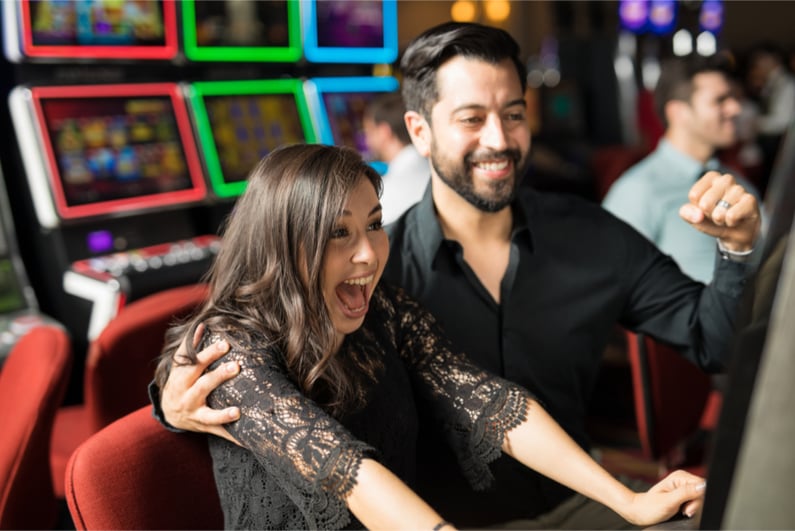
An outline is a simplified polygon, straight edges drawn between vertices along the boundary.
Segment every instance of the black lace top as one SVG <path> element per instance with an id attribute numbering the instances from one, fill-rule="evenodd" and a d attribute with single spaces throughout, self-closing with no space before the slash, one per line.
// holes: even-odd
<path id="1" fill-rule="evenodd" d="M 355 485 L 358 466 L 364 457 L 375 458 L 411 486 L 415 477 L 418 408 L 428 409 L 445 432 L 473 489 L 485 488 L 493 480 L 487 465 L 498 456 L 505 433 L 525 419 L 528 393 L 517 386 L 477 368 L 463 356 L 453 352 L 431 315 L 399 289 L 380 285 L 372 298 L 369 313 L 362 327 L 346 339 L 338 355 L 379 359 L 378 368 L 367 391 L 366 406 L 335 419 L 302 394 L 288 377 L 280 353 L 271 349 L 258 349 L 230 341 L 231 351 L 220 361 L 237 360 L 241 366 L 240 375 L 215 390 L 209 398 L 210 407 L 241 406 L 241 419 L 226 426 L 244 448 L 212 436 L 210 444 L 218 490 L 224 511 L 226 529 L 331 529 L 363 527 L 348 511 L 344 498 Z M 208 341 L 221 339 L 215 334 Z"/>

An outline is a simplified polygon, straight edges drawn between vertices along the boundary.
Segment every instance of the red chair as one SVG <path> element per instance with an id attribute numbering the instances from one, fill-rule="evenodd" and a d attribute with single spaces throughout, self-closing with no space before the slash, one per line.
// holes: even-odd
<path id="1" fill-rule="evenodd" d="M 686 463 L 686 446 L 699 431 L 713 429 L 720 407 L 720 392 L 714 390 L 710 376 L 683 357 L 673 348 L 644 335 L 625 331 L 628 355 L 631 368 L 635 406 L 635 413 L 643 455 L 647 459 L 660 462 L 664 469 L 685 466 L 693 471 L 704 473 L 704 462 Z"/>
<path id="2" fill-rule="evenodd" d="M 622 174 L 648 154 L 648 150 L 641 147 L 618 145 L 596 147 L 590 157 L 589 168 L 594 180 L 597 198 L 601 203 L 612 185 Z"/>
<path id="3" fill-rule="evenodd" d="M 114 422 L 91 437 L 77 448 L 69 460 L 66 475 L 66 500 L 75 526 L 77 530 L 96 529 L 223 529 L 223 516 L 214 480 L 211 460 L 205 435 L 193 433 L 174 433 L 166 430 L 152 418 L 151 406 L 145 406 Z"/>
<path id="4" fill-rule="evenodd" d="M 3 432 L 0 438 L 0 529 L 55 529 L 58 512 L 49 465 L 50 441 L 56 409 L 61 405 L 68 383 L 72 360 L 71 344 L 68 335 L 63 329 L 48 325 L 35 328 L 22 337 L 9 354 L 0 372 L 0 424 Z"/>
<path id="5" fill-rule="evenodd" d="M 123 308 L 90 345 L 85 367 L 83 404 L 63 407 L 57 414 L 54 427 L 51 454 L 51 464 L 56 496 L 64 498 L 64 474 L 69 457 L 78 445 L 105 426 L 140 407 L 148 404 L 147 387 L 154 375 L 155 363 L 162 348 L 166 329 L 177 319 L 187 316 L 207 298 L 207 284 L 196 284 L 168 289 L 137 300 Z"/>

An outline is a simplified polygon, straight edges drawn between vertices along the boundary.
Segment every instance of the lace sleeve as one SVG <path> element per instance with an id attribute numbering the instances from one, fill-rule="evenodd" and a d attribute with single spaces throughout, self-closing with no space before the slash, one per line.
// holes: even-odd
<path id="1" fill-rule="evenodd" d="M 393 299 L 396 325 L 395 340 L 401 356 L 409 364 L 419 398 L 428 404 L 444 431 L 472 487 L 479 490 L 489 487 L 494 479 L 487 465 L 501 455 L 501 447 L 506 433 L 527 419 L 528 399 L 534 397 L 525 389 L 478 367 L 464 355 L 453 350 L 451 344 L 432 315 L 400 290 L 395 290 Z"/>
<path id="2" fill-rule="evenodd" d="M 220 408 L 237 405 L 241 408 L 241 419 L 227 425 L 228 431 L 246 448 L 252 452 L 271 480 L 283 490 L 308 521 L 320 527 L 339 528 L 346 526 L 351 519 L 344 499 L 356 483 L 358 467 L 365 456 L 374 456 L 376 452 L 373 448 L 358 440 L 344 427 L 301 393 L 287 376 L 277 354 L 270 349 L 258 349 L 230 340 L 231 350 L 215 364 L 235 360 L 240 363 L 241 370 L 238 376 L 218 387 L 208 398 L 209 407 Z M 207 339 L 211 342 L 220 340 L 221 336 L 214 336 Z"/>

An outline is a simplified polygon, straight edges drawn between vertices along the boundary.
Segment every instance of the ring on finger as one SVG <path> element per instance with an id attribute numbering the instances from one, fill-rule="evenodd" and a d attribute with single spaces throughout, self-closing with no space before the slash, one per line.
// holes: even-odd
<path id="1" fill-rule="evenodd" d="M 724 208 L 728 210 L 731 206 L 731 204 L 727 201 L 723 199 L 721 199 L 716 203 L 716 207 L 720 207 Z"/>

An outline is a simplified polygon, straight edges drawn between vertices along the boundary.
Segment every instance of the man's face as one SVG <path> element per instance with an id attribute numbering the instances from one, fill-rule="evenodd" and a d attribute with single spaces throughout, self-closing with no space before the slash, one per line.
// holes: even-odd
<path id="1" fill-rule="evenodd" d="M 383 127 L 387 124 L 376 124 L 371 116 L 365 116 L 362 121 L 362 130 L 364 134 L 364 140 L 367 148 L 375 160 L 383 160 L 382 147 L 384 140 L 384 134 Z"/>
<path id="2" fill-rule="evenodd" d="M 531 139 L 526 113 L 526 103 L 514 64 L 508 58 L 496 65 L 479 60 L 459 56 L 448 61 L 437 70 L 438 99 L 431 111 L 430 136 L 430 155 L 433 172 L 452 189 L 478 209 L 489 212 L 499 211 L 511 202 L 526 167 Z"/>
<path id="3" fill-rule="evenodd" d="M 696 74 L 693 80 L 694 89 L 689 106 L 689 111 L 685 113 L 684 124 L 693 141 L 706 144 L 715 149 L 731 146 L 736 140 L 736 133 L 735 118 L 741 111 L 739 103 L 732 94 L 731 86 L 728 81 L 722 74 L 714 72 Z"/>

